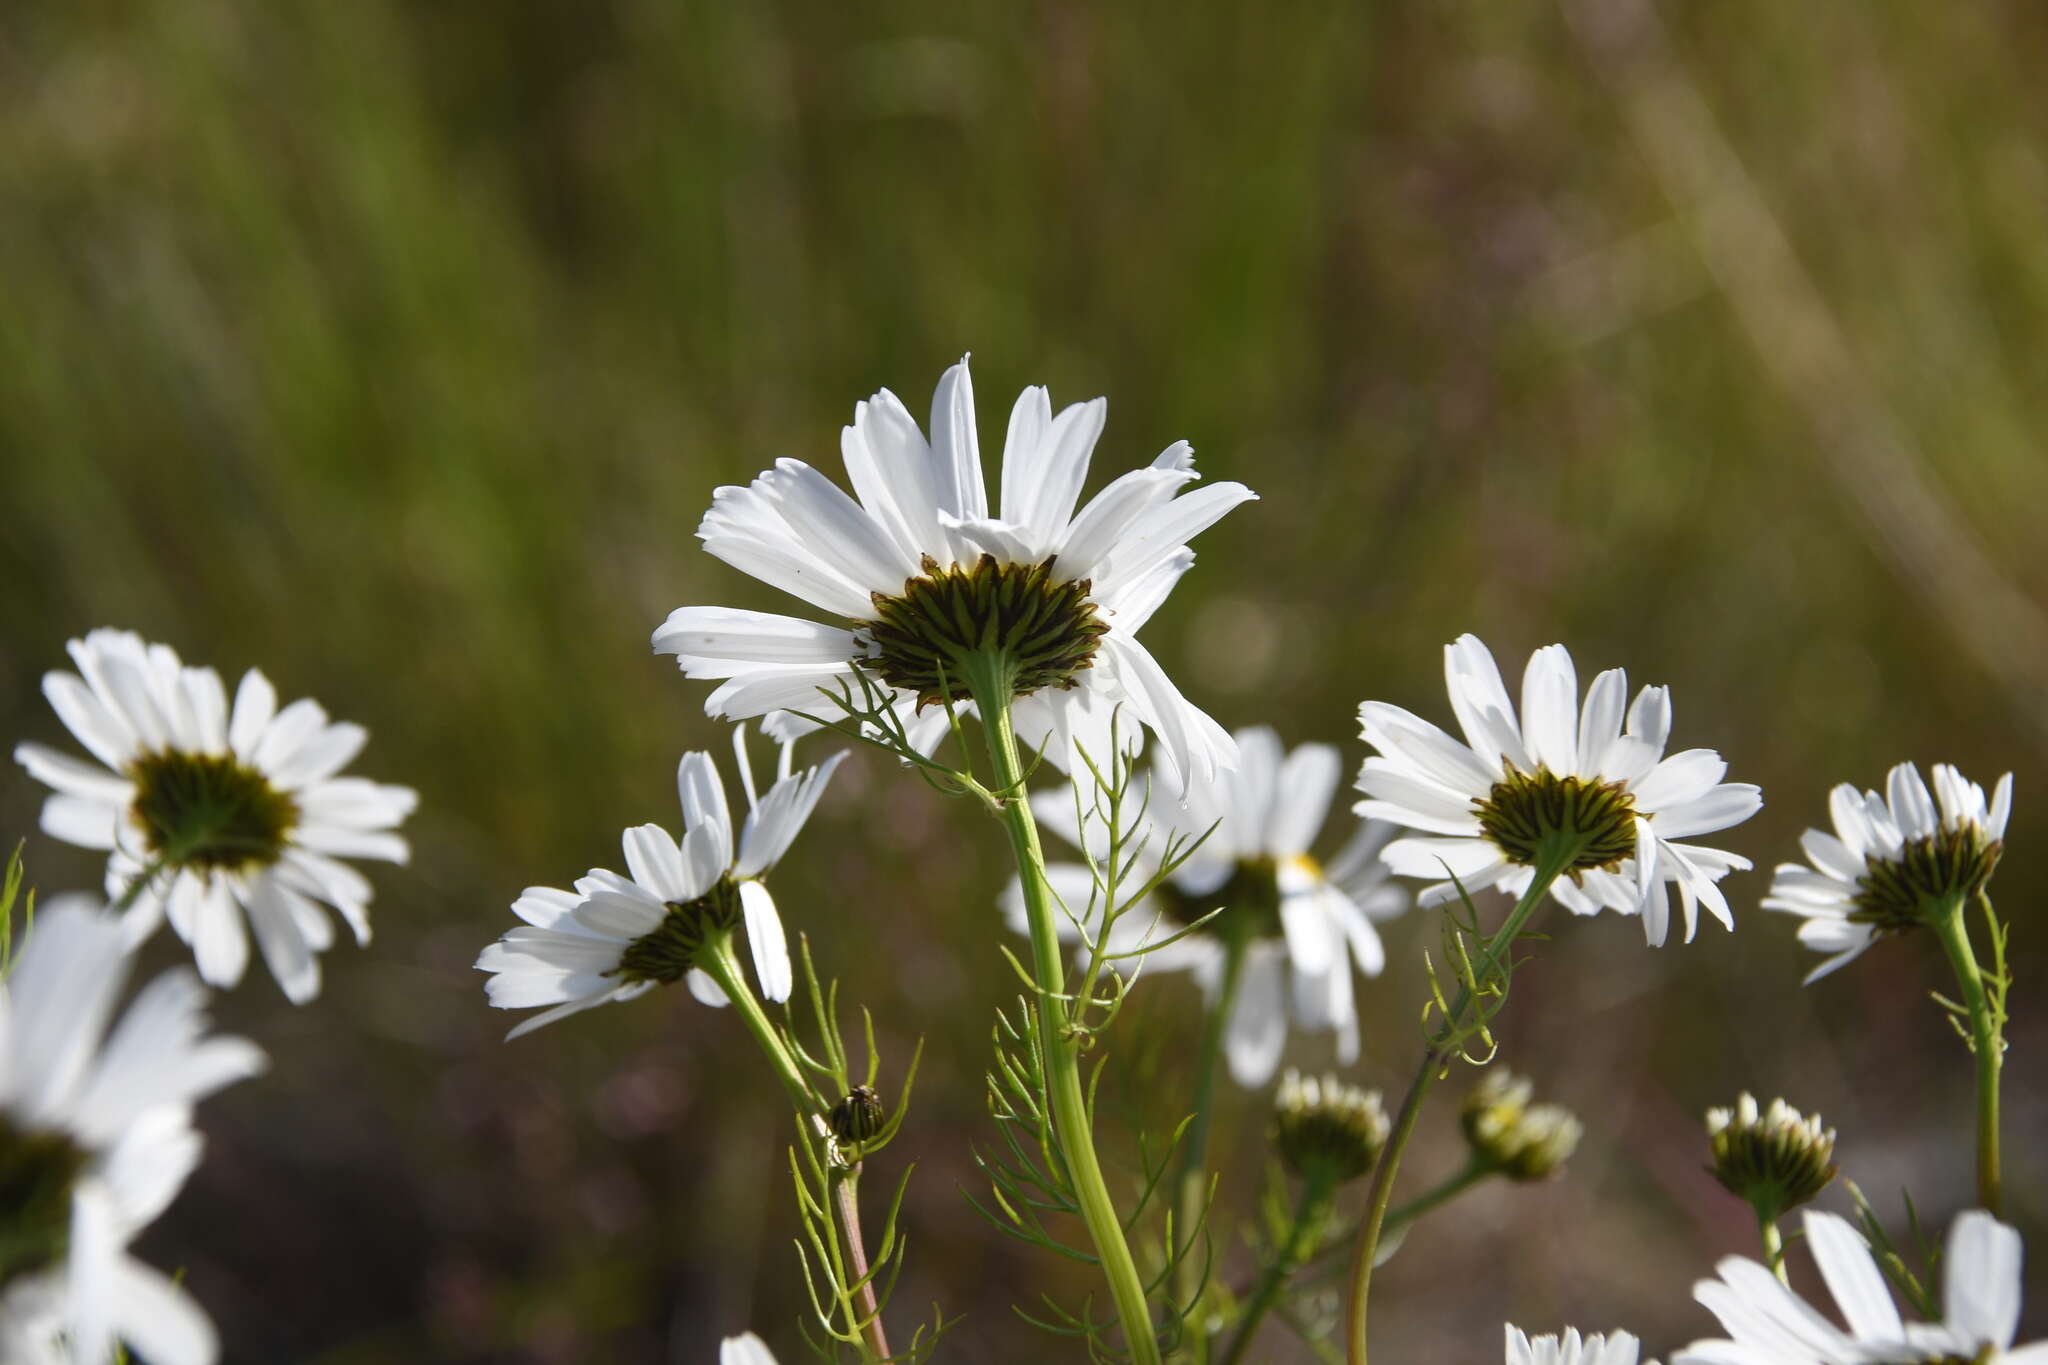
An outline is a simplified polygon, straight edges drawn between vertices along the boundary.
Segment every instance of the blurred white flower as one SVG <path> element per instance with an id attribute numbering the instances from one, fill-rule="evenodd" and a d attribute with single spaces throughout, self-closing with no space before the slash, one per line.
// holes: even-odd
<path id="1" fill-rule="evenodd" d="M 1608 1335 L 1594 1334 L 1582 1338 L 1577 1328 L 1568 1328 L 1562 1336 L 1548 1335 L 1531 1338 L 1514 1325 L 1507 1325 L 1505 1331 L 1505 1365 L 1638 1365 L 1639 1340 L 1627 1332 L 1618 1331 Z M 1657 1365 L 1653 1360 L 1642 1365 Z"/>
<path id="2" fill-rule="evenodd" d="M 217 1336 L 202 1310 L 171 1280 L 127 1254 L 128 1243 L 170 1203 L 199 1159 L 202 1141 L 192 1127 L 190 1106 L 211 1092 L 263 1069 L 264 1055 L 244 1039 L 207 1034 L 206 992 L 189 970 L 164 972 L 140 992 L 110 1034 L 107 1028 L 131 964 L 121 923 L 79 897 L 59 897 L 42 907 L 0 994 L 0 1176 L 7 1202 L 0 1212 L 0 1360 L 106 1365 L 118 1339 L 157 1365 L 207 1365 L 217 1356 Z"/>
<path id="3" fill-rule="evenodd" d="M 1575 843 L 1578 859 L 1551 884 L 1551 895 L 1574 913 L 1590 915 L 1605 909 L 1642 916 L 1648 942 L 1662 945 L 1670 927 L 1669 884 L 1678 887 L 1688 942 L 1696 931 L 1699 904 L 1730 928 L 1733 920 L 1717 881 L 1750 863 L 1737 855 L 1674 840 L 1738 825 L 1761 808 L 1759 788 L 1723 781 L 1726 765 L 1716 752 L 1698 748 L 1663 757 L 1673 718 L 1668 688 L 1644 687 L 1624 715 L 1626 676 L 1619 668 L 1598 674 L 1580 705 L 1575 665 L 1561 644 L 1537 650 L 1524 673 L 1519 721 L 1492 654 L 1469 633 L 1445 648 L 1449 699 L 1466 737 L 1465 744 L 1399 706 L 1368 701 L 1359 708 L 1363 736 L 1379 755 L 1366 759 L 1356 784 L 1366 794 L 1357 811 L 1420 832 L 1392 843 L 1382 856 L 1401 875 L 1438 880 L 1420 895 L 1426 905 L 1491 886 L 1517 896 L 1530 886 L 1539 850 L 1551 839 Z"/>
<path id="4" fill-rule="evenodd" d="M 623 850 L 630 877 L 595 868 L 570 891 L 531 886 L 511 908 L 524 921 L 482 952 L 475 966 L 493 974 L 486 986 L 491 1005 L 501 1008 L 553 1007 L 512 1029 L 509 1039 L 608 1001 L 633 999 L 658 985 L 686 978 L 693 995 L 708 1005 L 725 1005 L 725 995 L 698 962 L 708 939 L 732 933 L 743 922 L 761 992 L 769 1000 L 786 1001 L 793 986 L 791 961 L 778 911 L 762 879 L 789 847 L 810 816 L 843 752 L 814 768 L 792 772 L 790 746 L 782 746 L 777 782 L 758 797 L 742 730 L 735 731 L 735 751 L 749 810 L 736 838 L 720 773 L 708 752 L 686 752 L 677 770 L 684 834 L 680 842 L 653 823 L 624 831 Z"/>
<path id="5" fill-rule="evenodd" d="M 1803 945 L 1832 955 L 1807 975 L 1808 983 L 1855 959 L 1879 937 L 1920 926 L 1983 888 L 1996 868 L 2011 808 L 2012 774 L 2001 777 L 1988 803 L 1982 789 L 1948 765 L 1935 765 L 1932 797 L 1913 763 L 1901 763 L 1889 771 L 1886 796 L 1842 783 L 1829 796 L 1835 834 L 1811 828 L 1802 836 L 1802 847 L 1812 865 L 1780 864 L 1763 907 L 1803 917 L 1798 936 Z"/>
<path id="6" fill-rule="evenodd" d="M 967 361 L 943 375 L 935 395 L 929 444 L 905 406 L 886 389 L 858 405 L 841 449 L 857 501 L 801 460 L 783 459 L 747 487 L 720 487 L 697 533 L 710 553 L 840 619 L 837 626 L 757 611 L 695 606 L 677 609 L 652 636 L 656 651 L 675 655 L 686 677 L 724 680 L 706 702 L 711 715 L 739 720 L 787 709 L 828 715 L 826 692 L 860 694 L 855 671 L 883 688 L 911 722 L 913 743 L 928 751 L 945 732 L 942 698 L 966 698 L 965 658 L 993 646 L 1013 667 L 1014 724 L 1020 739 L 1065 765 L 1076 744 L 1105 761 L 1114 707 L 1128 707 L 1125 740 L 1139 739 L 1138 722 L 1158 735 L 1164 760 L 1180 778 L 1204 779 L 1234 762 L 1228 735 L 1186 699 L 1135 636 L 1194 560 L 1185 542 L 1255 494 L 1233 482 L 1175 497 L 1196 476 L 1187 443 L 1174 443 L 1146 468 L 1123 474 L 1075 512 L 1107 406 L 1101 398 L 1053 413 L 1045 388 L 1026 388 L 1012 410 L 1005 444 L 999 517 L 989 514 Z"/>
<path id="7" fill-rule="evenodd" d="M 331 722 L 319 704 L 306 698 L 279 709 L 273 685 L 254 668 L 242 678 L 231 708 L 216 670 L 182 665 L 174 650 L 125 631 L 98 629 L 68 646 L 81 674 L 53 670 L 44 677 L 44 692 L 64 723 L 104 769 L 33 742 L 18 745 L 14 757 L 36 778 L 55 789 L 41 813 L 44 832 L 76 845 L 112 851 L 105 885 L 117 901 L 147 869 L 155 872 L 127 912 L 130 941 L 140 942 L 165 918 L 193 949 L 201 977 L 219 987 L 239 983 L 249 958 L 246 920 L 272 973 L 294 1004 L 317 997 L 322 979 L 317 954 L 333 944 L 333 927 L 321 904 L 338 910 L 361 945 L 369 940 L 370 883 L 340 858 L 406 861 L 409 847 L 393 830 L 416 806 L 411 789 L 336 775 L 358 754 L 368 735 L 359 725 Z"/>
<path id="8" fill-rule="evenodd" d="M 1676 1356 L 1672 1365 L 1982 1365 L 2041 1365 L 2048 1360 L 2048 1342 L 2013 1349 L 2021 1308 L 2022 1244 L 2018 1232 L 1979 1209 L 1961 1213 L 1951 1226 L 1943 1261 L 1943 1321 L 1938 1324 L 1904 1323 L 1869 1248 L 1856 1228 L 1838 1215 L 1809 1211 L 1804 1216 L 1808 1245 L 1848 1330 L 1845 1334 L 1758 1263 L 1732 1256 L 1718 1263 L 1720 1279 L 1699 1281 L 1694 1296 L 1719 1319 L 1731 1338 L 1697 1341 Z"/>
<path id="9" fill-rule="evenodd" d="M 748 1332 L 736 1337 L 726 1338 L 721 1346 L 720 1365 L 777 1365 L 775 1358 L 762 1340 L 754 1333 Z"/>
<path id="10" fill-rule="evenodd" d="M 1284 1049 L 1290 1012 L 1305 1028 L 1335 1030 L 1340 1062 L 1357 1060 L 1359 1040 L 1352 971 L 1377 976 L 1386 959 L 1374 922 L 1401 914 L 1410 901 L 1376 857 L 1395 829 L 1385 824 L 1365 823 L 1326 868 L 1309 854 L 1325 822 L 1341 778 L 1341 758 L 1332 746 L 1307 743 L 1288 752 L 1271 728 L 1253 727 L 1236 732 L 1239 765 L 1189 787 L 1183 805 L 1155 791 L 1144 812 L 1150 831 L 1119 891 L 1120 900 L 1156 875 L 1169 838 L 1189 842 L 1214 829 L 1146 901 L 1131 908 L 1111 929 L 1111 943 L 1118 952 L 1166 939 L 1220 906 L 1223 911 L 1191 934 L 1145 954 L 1142 970 L 1189 970 L 1214 1006 L 1221 992 L 1232 938 L 1243 941 L 1241 975 L 1224 1037 L 1230 1073 L 1244 1087 L 1259 1087 L 1272 1077 Z M 1106 828 L 1092 817 L 1083 828 L 1070 786 L 1036 793 L 1032 804 L 1042 824 L 1078 847 L 1098 848 Z M 1060 928 L 1072 937 L 1080 936 L 1067 916 L 1102 915 L 1093 874 L 1084 864 L 1053 864 L 1046 873 L 1066 909 Z M 1028 931 L 1019 887 L 1013 882 L 1003 901 L 1013 929 Z"/>

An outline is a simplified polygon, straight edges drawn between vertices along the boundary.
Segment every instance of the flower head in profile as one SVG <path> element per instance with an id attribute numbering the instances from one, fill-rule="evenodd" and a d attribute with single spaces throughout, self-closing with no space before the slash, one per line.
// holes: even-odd
<path id="1" fill-rule="evenodd" d="M 1866 1241 L 1845 1218 L 1812 1210 L 1803 1215 L 1808 1245 L 1847 1328 L 1841 1330 L 1760 1264 L 1740 1257 L 1728 1257 L 1718 1264 L 1720 1279 L 1699 1281 L 1694 1296 L 1718 1318 L 1730 1338 L 1696 1341 L 1675 1357 L 1673 1365 L 2014 1365 L 2048 1363 L 2048 1342 L 2013 1348 L 2021 1307 L 2022 1244 L 2018 1232 L 1979 1209 L 1961 1213 L 1952 1224 L 1943 1258 L 1943 1320 L 1935 1325 L 1904 1322 Z"/>
<path id="2" fill-rule="evenodd" d="M 55 789 L 41 815 L 46 834 L 87 848 L 110 850 L 107 893 L 118 900 L 147 874 L 128 911 L 131 940 L 145 938 L 165 916 L 194 953 L 201 977 L 214 986 L 234 986 L 247 968 L 249 928 L 274 977 L 294 1004 L 313 999 L 321 987 L 318 954 L 333 944 L 333 927 L 321 904 L 338 911 L 360 944 L 368 943 L 370 883 L 343 858 L 406 861 L 408 845 L 395 831 L 417 802 L 413 790 L 338 775 L 362 748 L 368 735 L 360 725 L 331 721 L 318 703 L 305 698 L 280 708 L 272 683 L 254 668 L 243 675 L 231 707 L 218 672 L 182 664 L 174 650 L 125 631 L 100 629 L 68 644 L 79 671 L 46 673 L 43 690 L 64 723 L 103 768 L 33 742 L 18 746 L 14 755 L 30 774 Z"/>
<path id="3" fill-rule="evenodd" d="M 1744 1091 L 1733 1108 L 1710 1108 L 1705 1117 L 1713 1158 L 1710 1169 L 1722 1186 L 1752 1205 L 1761 1221 L 1769 1223 L 1791 1210 L 1813 1200 L 1833 1179 L 1838 1169 L 1832 1160 L 1836 1136 L 1834 1130 L 1823 1128 L 1819 1115 L 1803 1116 L 1779 1098 L 1760 1110 L 1754 1096 Z"/>
<path id="4" fill-rule="evenodd" d="M 946 731 L 945 703 L 964 703 L 977 681 L 1013 702 L 1018 737 L 1064 765 L 1077 744 L 1106 761 L 1114 708 L 1157 734 L 1164 759 L 1178 775 L 1204 778 L 1232 761 L 1228 736 L 1188 701 L 1135 636 L 1194 560 L 1186 542 L 1254 494 L 1230 482 L 1178 496 L 1196 478 L 1189 446 L 1177 442 L 1145 468 L 1122 474 L 1075 511 L 1107 410 L 1102 398 L 1054 412 L 1045 388 L 1026 388 L 1009 416 L 997 515 L 989 511 L 967 361 L 942 376 L 933 404 L 929 442 L 903 404 L 886 389 L 857 407 L 840 445 L 854 497 L 805 462 L 785 458 L 745 487 L 720 487 L 697 533 L 710 553 L 836 618 L 833 624 L 761 612 L 698 606 L 679 608 L 652 636 L 656 651 L 675 655 L 686 677 L 723 680 L 706 701 L 709 714 L 739 720 L 785 709 L 830 716 L 829 694 L 863 702 L 861 682 L 880 688 L 899 714 L 912 716 L 911 742 L 928 751 Z"/>
<path id="5" fill-rule="evenodd" d="M 693 995 L 708 1005 L 725 1005 L 725 993 L 707 971 L 713 954 L 729 954 L 731 937 L 743 924 L 763 996 L 786 1001 L 793 986 L 792 968 L 780 915 L 762 879 L 783 856 L 811 814 L 843 753 L 803 772 L 792 771 L 790 746 L 782 746 L 778 780 L 763 794 L 757 793 L 742 730 L 735 731 L 735 751 L 749 810 L 736 833 L 717 765 L 707 752 L 686 752 L 677 770 L 684 831 L 680 841 L 653 823 L 624 831 L 623 852 L 630 876 L 595 868 L 571 890 L 529 887 L 511 909 L 524 921 L 482 952 L 475 966 L 493 974 L 486 986 L 491 1005 L 501 1008 L 552 1007 L 513 1028 L 508 1039 L 609 1001 L 632 999 L 658 986 L 686 979 Z"/>
<path id="6" fill-rule="evenodd" d="M 1391 1125 L 1378 1092 L 1346 1084 L 1336 1074 L 1305 1078 L 1291 1068 L 1284 1076 L 1275 1098 L 1274 1144 L 1286 1168 L 1306 1180 L 1334 1185 L 1360 1178 L 1371 1173 L 1390 1135 Z"/>
<path id="7" fill-rule="evenodd" d="M 1235 733 L 1239 765 L 1189 787 L 1183 803 L 1155 794 L 1143 802 L 1148 827 L 1125 884 L 1133 887 L 1154 879 L 1167 847 L 1198 843 L 1146 899 L 1112 924 L 1109 942 L 1120 951 L 1157 943 L 1143 958 L 1144 970 L 1191 970 L 1213 1004 L 1227 993 L 1233 997 L 1225 1031 L 1225 1054 L 1232 1077 L 1247 1088 L 1266 1084 L 1279 1064 L 1291 1015 L 1307 1028 L 1335 1030 L 1341 1064 L 1355 1062 L 1360 1041 L 1352 971 L 1377 976 L 1386 959 L 1374 922 L 1401 914 L 1409 900 L 1376 857 L 1394 829 L 1366 823 L 1326 866 L 1311 855 L 1342 777 L 1340 756 L 1332 746 L 1310 743 L 1288 751 L 1270 727 L 1251 727 Z M 1078 810 L 1072 788 L 1037 793 L 1032 805 L 1043 825 L 1100 857 L 1105 823 Z M 1084 864 L 1051 864 L 1046 873 L 1069 915 L 1100 920 L 1102 909 L 1093 871 Z M 1014 928 L 1026 929 L 1021 897 L 1014 882 L 1004 904 Z M 1225 992 L 1231 954 L 1239 954 L 1238 981 Z M 1163 941 L 1199 922 L 1195 931 L 1168 943 Z"/>
<path id="8" fill-rule="evenodd" d="M 1809 828 L 1801 842 L 1811 866 L 1788 862 L 1777 867 L 1765 908 L 1801 916 L 1800 942 L 1831 955 L 1805 978 L 1811 983 L 1857 957 L 1878 938 L 1935 923 L 1982 890 L 1996 869 L 2011 808 L 2012 774 L 2001 777 L 1988 803 L 1983 790 L 1950 765 L 1935 765 L 1932 796 L 1913 763 L 1900 763 L 1889 772 L 1885 795 L 1841 784 L 1830 795 L 1834 833 Z"/>
<path id="9" fill-rule="evenodd" d="M 1505 1365 L 1638 1365 L 1639 1341 L 1632 1334 L 1618 1331 L 1605 1335 L 1597 1333 L 1582 1337 L 1576 1328 L 1568 1328 L 1562 1336 L 1548 1335 L 1530 1338 L 1520 1329 L 1510 1324 L 1505 1329 Z M 1641 1365 L 1657 1365 L 1653 1360 Z"/>
<path id="10" fill-rule="evenodd" d="M 1401 875 L 1438 879 L 1421 894 L 1426 905 L 1492 885 L 1519 896 L 1546 859 L 1563 863 L 1550 894 L 1574 913 L 1591 915 L 1605 909 L 1642 916 L 1648 942 L 1662 945 L 1669 931 L 1669 886 L 1677 886 L 1688 942 L 1696 931 L 1699 905 L 1732 928 L 1732 917 L 1717 882 L 1730 871 L 1750 867 L 1743 857 L 1677 840 L 1738 825 L 1762 806 L 1757 786 L 1722 782 L 1727 764 L 1713 750 L 1695 749 L 1664 756 L 1673 718 L 1668 688 L 1644 687 L 1628 705 L 1625 673 L 1617 668 L 1597 675 L 1580 703 L 1576 670 L 1563 645 L 1536 650 L 1523 676 L 1519 719 L 1491 652 L 1469 633 L 1445 648 L 1448 691 L 1465 743 L 1398 706 L 1368 701 L 1359 709 L 1363 736 L 1379 753 L 1365 761 L 1356 785 L 1366 794 L 1357 811 L 1416 831 L 1388 846 L 1384 857 Z"/>
<path id="11" fill-rule="evenodd" d="M 214 1330 L 205 1315 L 173 1281 L 129 1255 L 127 1245 L 170 1203 L 199 1159 L 202 1141 L 191 1125 L 191 1104 L 220 1088 L 262 1070 L 264 1054 L 243 1039 L 207 1034 L 206 992 L 189 970 L 172 970 L 157 977 L 137 995 L 111 1033 L 107 1029 L 131 963 L 121 923 L 80 897 L 58 897 L 42 910 L 0 993 L 0 1195 L 8 1234 L 0 1245 L 0 1342 L 6 1360 L 64 1360 L 79 1365 L 106 1365 L 120 1340 L 157 1365 L 208 1365 L 218 1354 Z"/>
<path id="12" fill-rule="evenodd" d="M 1533 1102 L 1533 1083 L 1499 1066 L 1488 1067 L 1468 1093 L 1461 1110 L 1461 1125 L 1475 1158 L 1484 1167 L 1518 1181 L 1543 1180 L 1558 1174 L 1575 1151 L 1583 1135 L 1583 1125 L 1577 1116 L 1560 1104 Z"/>

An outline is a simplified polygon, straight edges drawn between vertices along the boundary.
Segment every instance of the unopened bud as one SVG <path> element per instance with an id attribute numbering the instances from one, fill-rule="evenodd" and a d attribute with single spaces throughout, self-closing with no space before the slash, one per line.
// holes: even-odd
<path id="1" fill-rule="evenodd" d="M 850 1144 L 866 1142 L 882 1131 L 885 1119 L 885 1107 L 877 1091 L 869 1085 L 855 1087 L 832 1108 L 830 1122 L 834 1134 L 840 1142 Z"/>
<path id="2" fill-rule="evenodd" d="M 1568 1109 L 1553 1103 L 1532 1103 L 1532 1082 L 1501 1067 L 1487 1070 L 1466 1097 L 1461 1114 L 1462 1128 L 1479 1161 L 1516 1181 L 1534 1181 L 1557 1175 L 1576 1149 L 1583 1134 L 1583 1124 Z"/>
<path id="3" fill-rule="evenodd" d="M 1785 1212 L 1811 1201 L 1831 1182 L 1838 1170 L 1832 1161 L 1836 1133 L 1822 1127 L 1820 1116 L 1805 1117 L 1778 1098 L 1760 1112 L 1754 1097 L 1745 1091 L 1733 1108 L 1710 1108 L 1705 1117 L 1713 1155 L 1712 1173 L 1730 1191 L 1751 1204 L 1764 1221 L 1774 1221 Z"/>
<path id="4" fill-rule="evenodd" d="M 1391 1126 L 1377 1091 L 1368 1091 L 1346 1084 L 1334 1075 L 1304 1078 L 1291 1068 L 1284 1076 L 1276 1097 L 1275 1137 L 1282 1161 L 1296 1176 L 1327 1179 L 1340 1184 L 1360 1177 L 1372 1171 L 1388 1138 Z"/>

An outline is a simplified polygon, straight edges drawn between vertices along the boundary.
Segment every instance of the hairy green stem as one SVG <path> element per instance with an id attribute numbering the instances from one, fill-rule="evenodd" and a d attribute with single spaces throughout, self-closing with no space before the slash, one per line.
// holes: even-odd
<path id="1" fill-rule="evenodd" d="M 801 1122 L 809 1125 L 806 1140 L 823 1141 L 829 1134 L 822 1107 L 795 1058 L 746 980 L 729 930 L 708 941 L 698 963 L 720 987 L 778 1075 Z M 864 1321 L 865 1355 L 878 1362 L 888 1360 L 891 1355 L 869 1271 L 861 1232 L 858 1204 L 858 1166 L 830 1176 L 835 1188 L 834 1206 L 851 1265 L 834 1265 L 836 1289 L 850 1326 Z M 860 1285 L 850 1299 L 843 1288 L 848 1282 Z M 839 1260 L 837 1245 L 830 1247 L 835 1262 Z"/>
<path id="2" fill-rule="evenodd" d="M 1306 1261 L 1308 1248 L 1320 1229 L 1334 1184 L 1327 1173 L 1318 1173 L 1304 1179 L 1285 1241 L 1275 1259 L 1265 1267 L 1247 1302 L 1240 1324 L 1219 1365 L 1236 1365 L 1243 1360 L 1265 1315 L 1274 1306 L 1287 1282 Z"/>
<path id="3" fill-rule="evenodd" d="M 1976 1060 L 1976 1164 L 1978 1205 L 1996 1216 L 2001 1210 L 1999 1090 L 2004 1042 L 1985 988 L 1982 970 L 1976 959 L 1965 922 L 1963 901 L 1959 898 L 1934 925 L 1953 968 L 1970 1020 L 1969 1044 Z"/>
<path id="4" fill-rule="evenodd" d="M 1206 1148 L 1215 1094 L 1217 1065 L 1228 1025 L 1236 1004 L 1248 942 L 1244 935 L 1229 932 L 1226 926 L 1226 949 L 1217 1000 L 1207 1019 L 1197 1055 L 1192 1115 L 1182 1140 L 1176 1239 L 1187 1243 L 1193 1230 L 1203 1217 L 1209 1183 L 1206 1165 Z M 1201 1287 L 1202 1269 L 1191 1255 L 1181 1256 L 1177 1286 L 1182 1303 L 1191 1311 Z M 1198 1330 L 1192 1336 L 1195 1351 L 1206 1358 L 1207 1334 Z"/>
<path id="5" fill-rule="evenodd" d="M 1080 1045 L 1068 1007 L 1066 966 L 1056 927 L 1059 912 L 1045 878 L 1045 859 L 1028 798 L 1022 788 L 1023 771 L 1010 714 L 1012 680 L 1009 665 L 989 651 L 976 657 L 968 679 L 981 718 L 1004 822 L 1012 844 L 1029 925 L 1037 993 L 1034 1014 L 1054 1127 L 1091 1239 L 1117 1309 L 1132 1365 L 1158 1365 L 1161 1359 L 1143 1284 L 1098 1162 L 1079 1062 Z"/>
<path id="6" fill-rule="evenodd" d="M 1356 1246 L 1351 1272 L 1346 1344 L 1348 1365 L 1367 1365 L 1367 1315 L 1371 1275 L 1400 1159 L 1412 1135 L 1427 1093 L 1454 1050 L 1466 1014 L 1474 1000 L 1469 980 L 1454 996 L 1401 1105 L 1389 1141 L 1374 1170 L 1367 1211 Z M 1512 945 L 1558 875 L 1574 864 L 1582 842 L 1556 837 L 1544 841 L 1530 885 L 1495 934 L 1487 941 L 1471 972 L 1470 981 L 1486 981 Z"/>

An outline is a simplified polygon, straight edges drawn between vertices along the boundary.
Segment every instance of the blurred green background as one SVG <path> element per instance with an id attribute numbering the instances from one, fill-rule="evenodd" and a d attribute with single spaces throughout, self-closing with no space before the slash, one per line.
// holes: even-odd
<path id="1" fill-rule="evenodd" d="M 1189 694 L 1224 721 L 1357 745 L 1351 712 L 1368 695 L 1443 718 L 1440 645 L 1473 628 L 1510 667 L 1546 641 L 1675 689 L 1679 744 L 1717 746 L 1769 804 L 1725 842 L 1767 869 L 1728 882 L 1740 929 L 1654 952 L 1617 921 L 1565 923 L 1517 984 L 1502 1055 L 1584 1115 L 1590 1136 L 1565 1181 L 1484 1191 L 1417 1234 L 1379 1281 L 1378 1337 L 1390 1360 L 1496 1360 L 1498 1324 L 1634 1328 L 1662 1353 L 1712 1327 L 1688 1286 L 1754 1237 L 1745 1211 L 1703 1175 L 1698 1113 L 1749 1086 L 1839 1124 L 1842 1162 L 1889 1211 L 1907 1180 L 1934 1223 L 1967 1201 L 1968 1059 L 1924 994 L 1944 982 L 1933 943 L 1897 941 L 1809 990 L 1791 923 L 1754 905 L 1835 781 L 1874 783 L 1901 757 L 2020 775 L 2000 901 L 2018 925 L 2007 1128 L 2012 1214 L 2047 1265 L 2041 1008 L 2048 571 L 2038 553 L 2048 415 L 2048 13 L 2023 2 L 1667 5 L 1663 32 L 1634 1 L 1224 7 L 434 0 L 276 7 L 223 0 L 32 2 L 0 12 L 0 704 L 10 736 L 64 742 L 36 687 L 70 634 L 118 623 L 235 674 L 251 664 L 374 731 L 358 772 L 421 790 L 411 868 L 377 871 L 376 943 L 330 954 L 325 995 L 294 1011 L 257 969 L 218 1013 L 273 1051 L 275 1071 L 204 1106 L 210 1158 L 143 1250 L 184 1268 L 240 1361 L 710 1361 L 718 1337 L 750 1323 L 799 1360 L 783 1102 L 735 1023 L 671 992 L 507 1044 L 470 965 L 520 889 L 614 861 L 623 825 L 674 819 L 675 756 L 723 739 L 647 634 L 680 603 L 787 604 L 698 551 L 692 533 L 713 489 L 791 455 L 832 470 L 851 403 L 886 384 L 922 413 L 941 368 L 972 348 L 990 447 L 1020 384 L 1114 400 L 1096 480 L 1188 437 L 1206 469 L 1264 494 L 1200 541 L 1201 562 L 1146 636 Z M 998 950 L 1002 839 L 988 822 L 865 756 L 845 770 L 776 886 L 786 916 L 877 1018 L 895 1060 L 923 1033 L 928 1064 L 907 1135 L 877 1166 L 916 1160 L 902 1320 L 935 1301 L 962 1319 L 946 1360 L 1073 1359 L 1009 1317 L 1008 1302 L 1086 1281 L 993 1239 L 965 1206 L 990 1008 L 1010 987 Z M 1144 987 L 1109 1072 L 1107 1108 L 1169 1126 L 1197 1006 L 1185 981 Z M 1429 926 L 1412 915 L 1389 931 L 1393 970 L 1366 990 L 1364 1081 L 1398 1089 L 1410 1069 Z M 1219 1136 L 1226 1231 L 1253 1208 L 1265 1099 L 1232 1095 Z M 97 881 L 94 858 L 31 836 L 30 871 L 47 892 Z M 1449 1106 L 1431 1116 L 1408 1168 L 1417 1182 L 1459 1162 Z M 41 790 L 22 774 L 0 786 L 0 828 L 32 833 Z M 1269 1359 L 1308 1359 L 1276 1328 Z"/>

